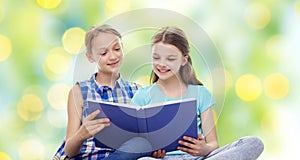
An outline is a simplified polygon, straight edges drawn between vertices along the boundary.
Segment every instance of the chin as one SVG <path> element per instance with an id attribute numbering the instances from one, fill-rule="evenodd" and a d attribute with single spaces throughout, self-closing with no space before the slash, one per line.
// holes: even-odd
<path id="1" fill-rule="evenodd" d="M 120 69 L 119 71 L 119 68 L 107 68 L 105 72 L 108 73 L 112 74 L 119 73 Z"/>
<path id="2" fill-rule="evenodd" d="M 171 76 L 167 75 L 161 75 L 157 74 L 157 76 L 160 77 L 158 78 L 162 80 L 166 80 L 170 79 Z"/>
<path id="3" fill-rule="evenodd" d="M 115 68 L 110 71 L 113 73 L 119 73 L 120 69 L 119 68 Z"/>

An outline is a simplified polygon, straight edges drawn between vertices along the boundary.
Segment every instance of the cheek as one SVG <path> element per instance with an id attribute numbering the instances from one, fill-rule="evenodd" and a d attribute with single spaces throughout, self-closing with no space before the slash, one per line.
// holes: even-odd
<path id="1" fill-rule="evenodd" d="M 98 60 L 97 61 L 99 65 L 102 65 L 107 63 L 107 58 L 104 56 L 101 57 L 100 55 L 98 58 L 97 56 Z"/>
<path id="2" fill-rule="evenodd" d="M 122 52 L 118 54 L 118 58 L 121 60 L 122 60 L 124 56 L 123 52 Z"/>
<path id="3" fill-rule="evenodd" d="M 122 62 L 124 57 L 124 54 L 122 52 L 118 52 L 116 53 L 115 54 L 115 58 L 116 58 L 120 61 Z"/>
<path id="4" fill-rule="evenodd" d="M 95 60 L 98 62 L 102 62 L 100 61 L 103 60 L 103 58 L 99 56 L 97 56 L 96 58 L 95 56 Z"/>
<path id="5" fill-rule="evenodd" d="M 177 62 L 171 62 L 167 65 L 169 65 L 170 69 L 175 70 L 179 70 L 179 69 L 181 66 L 181 64 Z"/>
<path id="6" fill-rule="evenodd" d="M 121 50 L 119 51 L 117 51 L 116 54 L 118 57 L 123 57 L 123 51 Z"/>
<path id="7" fill-rule="evenodd" d="M 152 62 L 152 67 L 155 68 L 157 68 L 155 67 L 159 64 L 155 61 Z"/>

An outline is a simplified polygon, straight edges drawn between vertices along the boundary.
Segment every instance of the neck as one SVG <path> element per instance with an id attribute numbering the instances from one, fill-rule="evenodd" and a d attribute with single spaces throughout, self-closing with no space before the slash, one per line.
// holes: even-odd
<path id="1" fill-rule="evenodd" d="M 106 73 L 98 72 L 96 76 L 96 81 L 97 81 L 99 85 L 104 86 L 108 86 L 112 88 L 113 88 L 116 81 L 120 76 L 120 74 L 118 73 Z"/>
<path id="2" fill-rule="evenodd" d="M 158 79 L 157 84 L 160 89 L 167 97 L 174 98 L 179 98 L 183 96 L 187 91 L 187 85 L 181 80 L 183 79 L 178 79 L 175 75 L 174 78 L 171 78 L 167 80 L 164 80 Z"/>

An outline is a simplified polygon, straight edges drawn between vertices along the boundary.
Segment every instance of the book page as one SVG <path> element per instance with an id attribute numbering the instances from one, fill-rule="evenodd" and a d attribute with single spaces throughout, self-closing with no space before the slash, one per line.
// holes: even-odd
<path id="1" fill-rule="evenodd" d="M 196 100 L 195 98 L 185 98 L 187 99 L 182 99 L 170 101 L 161 102 L 157 103 L 149 104 L 150 105 L 141 106 L 144 108 L 149 108 L 161 106 L 172 104 L 186 102 Z"/>
<path id="2" fill-rule="evenodd" d="M 130 104 L 118 103 L 112 102 L 98 101 L 93 100 L 89 100 L 87 101 L 99 103 L 102 104 L 100 103 L 104 104 L 108 104 L 112 106 L 119 107 L 123 107 L 130 108 L 138 110 L 142 109 L 141 108 L 141 107 L 134 105 Z"/>

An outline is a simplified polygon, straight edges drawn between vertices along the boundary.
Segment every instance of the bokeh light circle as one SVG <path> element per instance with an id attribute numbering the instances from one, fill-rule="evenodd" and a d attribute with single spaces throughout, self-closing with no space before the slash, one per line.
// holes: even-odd
<path id="1" fill-rule="evenodd" d="M 7 154 L 5 152 L 1 152 L 0 150 L 0 159 L 3 160 L 11 160 L 11 157 Z"/>
<path id="2" fill-rule="evenodd" d="M 25 160 L 42 159 L 44 159 L 45 155 L 45 149 L 43 144 L 39 141 L 35 139 L 30 139 L 22 142 L 18 149 L 18 154 L 19 152 L 20 159 Z"/>
<path id="3" fill-rule="evenodd" d="M 110 1 L 106 1 L 105 6 L 105 11 L 106 15 L 111 15 L 116 13 L 120 13 L 126 11 L 128 11 L 130 8 L 130 0 L 121 0 L 123 1 L 117 0 L 108 0 Z"/>
<path id="4" fill-rule="evenodd" d="M 61 47 L 57 47 L 52 49 L 51 49 L 48 54 L 44 63 L 43 68 L 44 74 L 45 74 L 47 78 L 56 80 L 55 79 L 58 77 L 63 76 L 68 73 L 68 72 L 71 67 L 72 63 L 72 56 L 64 50 L 65 49 Z"/>
<path id="5" fill-rule="evenodd" d="M 63 84 L 55 84 L 50 87 L 50 88 L 47 95 L 48 101 L 50 103 L 51 107 L 57 110 L 61 110 L 66 108 L 67 107 L 68 93 L 71 88 L 71 87 L 67 86 L 69 85 Z"/>
<path id="6" fill-rule="evenodd" d="M 0 52 L 0 62 L 5 60 L 10 56 L 12 49 L 11 43 L 9 39 L 7 37 L 0 34 L 0 45 L 1 43 Z"/>
<path id="7" fill-rule="evenodd" d="M 261 29 L 267 26 L 271 20 L 271 14 L 269 9 L 265 6 L 260 3 L 252 3 L 254 4 L 250 4 L 245 11 L 245 17 L 247 22 L 249 26 L 255 29 Z"/>
<path id="8" fill-rule="evenodd" d="M 61 2 L 61 0 L 37 0 L 38 5 L 42 7 L 42 8 L 49 9 L 53 9 L 59 6 Z"/>
<path id="9" fill-rule="evenodd" d="M 250 74 L 245 74 L 238 78 L 235 85 L 236 95 L 237 93 L 238 97 L 245 101 L 251 101 L 255 100 L 261 95 L 262 87 L 260 79 L 254 75 Z"/>
<path id="10" fill-rule="evenodd" d="M 264 91 L 266 95 L 267 96 L 273 99 L 281 99 L 285 97 L 289 92 L 290 87 L 289 82 L 289 80 L 283 75 L 279 73 L 275 73 L 267 76 L 264 80 Z"/>
<path id="11" fill-rule="evenodd" d="M 83 46 L 85 37 L 85 31 L 80 28 L 76 27 L 75 28 L 71 28 L 66 31 L 63 36 L 62 39 L 63 46 L 66 51 L 72 54 L 78 54 L 80 50 L 81 47 Z"/>
<path id="12" fill-rule="evenodd" d="M 66 110 L 59 110 L 49 109 L 46 114 L 48 122 L 54 127 L 57 128 L 63 128 L 67 127 L 67 123 Z"/>
<path id="13" fill-rule="evenodd" d="M 23 120 L 28 121 L 34 121 L 39 119 L 42 115 L 42 113 L 44 108 L 41 98 L 34 94 L 27 94 L 23 96 L 21 100 L 18 104 L 17 106 L 18 108 L 18 114 Z"/>

